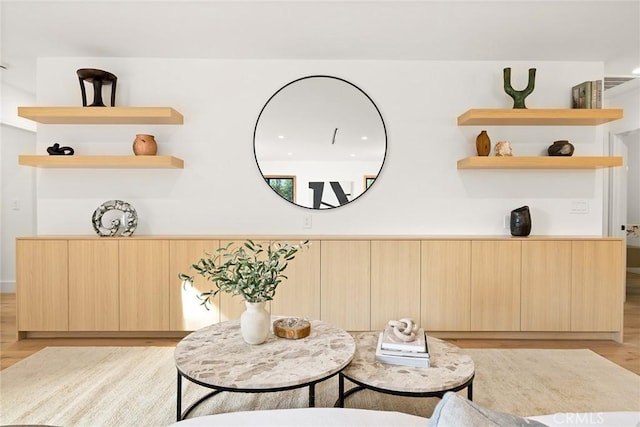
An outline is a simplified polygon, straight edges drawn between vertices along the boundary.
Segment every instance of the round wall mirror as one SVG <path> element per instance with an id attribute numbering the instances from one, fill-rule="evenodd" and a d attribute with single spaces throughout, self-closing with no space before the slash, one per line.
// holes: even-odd
<path id="1" fill-rule="evenodd" d="M 385 160 L 387 141 L 385 124 L 378 108 L 367 94 L 352 83 L 336 77 L 318 75 L 305 77 L 292 81 L 280 89 L 268 100 L 258 116 L 254 132 L 254 151 L 258 168 L 270 188 L 283 198 L 299 206 L 312 209 L 330 209 L 346 205 L 359 197 L 374 185 Z"/>

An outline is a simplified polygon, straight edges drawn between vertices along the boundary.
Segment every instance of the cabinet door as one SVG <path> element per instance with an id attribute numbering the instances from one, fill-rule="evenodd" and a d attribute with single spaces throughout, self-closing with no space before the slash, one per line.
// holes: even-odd
<path id="1" fill-rule="evenodd" d="M 275 296 L 271 304 L 271 311 L 273 315 L 280 315 L 305 317 L 311 319 L 320 319 L 320 241 L 311 241 L 311 245 L 306 249 L 298 252 L 294 260 L 290 262 L 284 273 L 287 277 L 278 285 Z"/>
<path id="2" fill-rule="evenodd" d="M 370 324 L 370 241 L 332 241 L 328 240 L 321 243 L 321 319 L 349 331 L 366 331 L 371 329 Z"/>
<path id="3" fill-rule="evenodd" d="M 215 289 L 215 284 L 200 276 L 191 266 L 209 254 L 215 257 L 215 252 L 219 247 L 219 240 L 171 240 L 170 245 L 169 277 L 170 319 L 170 329 L 178 331 L 193 331 L 220 321 L 219 295 L 213 298 L 213 304 L 207 309 L 198 298 L 199 293 Z M 180 272 L 194 277 L 194 286 L 184 286 L 178 276 Z"/>
<path id="4" fill-rule="evenodd" d="M 68 248 L 66 240 L 16 240 L 16 265 L 17 321 L 18 331 L 68 331 Z"/>
<path id="5" fill-rule="evenodd" d="M 572 241 L 572 260 L 571 331 L 621 331 L 623 327 L 624 264 L 622 241 Z"/>
<path id="6" fill-rule="evenodd" d="M 520 296 L 521 274 L 521 241 L 472 241 L 471 268 L 471 331 L 520 331 Z"/>
<path id="7" fill-rule="evenodd" d="M 526 331 L 570 331 L 571 295 L 571 241 L 522 241 L 521 330 Z"/>
<path id="8" fill-rule="evenodd" d="M 421 246 L 421 324 L 428 331 L 469 331 L 471 323 L 470 317 L 471 281 L 471 241 L 422 241 Z"/>
<path id="9" fill-rule="evenodd" d="M 118 242 L 110 240 L 69 240 L 69 331 L 119 331 Z"/>
<path id="10" fill-rule="evenodd" d="M 169 245 L 167 240 L 119 240 L 119 279 L 120 301 L 120 331 L 164 331 L 169 330 Z"/>
<path id="11" fill-rule="evenodd" d="M 371 241 L 371 329 L 382 330 L 389 320 L 395 320 L 405 317 L 420 321 L 420 241 Z"/>

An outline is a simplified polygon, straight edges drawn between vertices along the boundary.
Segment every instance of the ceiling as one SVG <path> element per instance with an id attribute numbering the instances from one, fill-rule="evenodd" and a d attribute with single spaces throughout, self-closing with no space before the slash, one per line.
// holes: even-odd
<path id="1" fill-rule="evenodd" d="M 633 68 L 640 67 L 640 0 L 566 1 L 493 1 L 423 0 L 419 1 L 343 0 L 224 1 L 212 0 L 188 1 L 62 1 L 0 0 L 1 38 L 0 60 L 3 83 L 35 94 L 36 58 L 41 57 L 141 57 L 245 59 L 470 60 L 604 61 L 606 76 L 629 76 Z"/>

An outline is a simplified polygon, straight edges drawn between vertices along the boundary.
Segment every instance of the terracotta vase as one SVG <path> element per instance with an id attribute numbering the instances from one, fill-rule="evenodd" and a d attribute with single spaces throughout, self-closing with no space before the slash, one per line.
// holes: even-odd
<path id="1" fill-rule="evenodd" d="M 476 147 L 478 156 L 488 156 L 491 150 L 491 142 L 486 130 L 482 130 L 480 134 L 476 137 Z"/>
<path id="2" fill-rule="evenodd" d="M 135 155 L 155 155 L 157 152 L 157 144 L 153 135 L 143 134 L 137 134 L 134 140 L 133 145 L 133 151 Z"/>

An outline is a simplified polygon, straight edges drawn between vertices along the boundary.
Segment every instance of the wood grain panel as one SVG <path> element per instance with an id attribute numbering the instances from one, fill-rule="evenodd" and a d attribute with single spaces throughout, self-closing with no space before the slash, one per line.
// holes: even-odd
<path id="1" fill-rule="evenodd" d="M 16 284 L 18 331 L 68 331 L 68 248 L 66 240 L 30 241 L 22 240 L 16 240 Z"/>
<path id="2" fill-rule="evenodd" d="M 623 118 L 623 109 L 532 109 L 472 109 L 467 111 L 458 117 L 457 122 L 459 126 L 492 125 L 505 125 L 509 126 L 518 125 L 532 126 L 533 125 L 549 125 L 594 126 Z"/>
<path id="3" fill-rule="evenodd" d="M 478 240 L 471 243 L 471 331 L 520 331 L 520 293 L 521 271 L 521 241 L 486 241 Z"/>
<path id="4" fill-rule="evenodd" d="M 384 328 L 388 321 L 406 317 L 411 318 L 418 322 L 420 321 L 420 241 L 371 241 L 371 329 L 380 330 Z"/>
<path id="5" fill-rule="evenodd" d="M 219 246 L 219 240 L 171 240 L 169 248 L 170 253 L 169 262 L 169 290 L 170 330 L 175 331 L 193 331 L 220 321 L 219 295 L 213 298 L 214 304 L 207 309 L 198 298 L 199 293 L 215 289 L 215 285 L 198 274 L 191 266 L 209 254 L 214 255 Z M 194 277 L 194 285 L 184 287 L 178 277 L 179 273 L 184 273 Z"/>
<path id="6" fill-rule="evenodd" d="M 69 248 L 69 331 L 119 331 L 119 288 L 118 283 L 119 277 L 118 242 L 110 240 L 70 240 L 68 244 Z"/>
<path id="7" fill-rule="evenodd" d="M 623 297 L 624 293 L 623 256 L 623 246 L 621 241 L 592 241 L 572 241 L 572 272 L 571 331 L 622 331 Z"/>
<path id="8" fill-rule="evenodd" d="M 471 241 L 421 241 L 421 322 L 424 328 L 429 331 L 469 331 L 471 326 L 470 314 L 471 280 Z"/>
<path id="9" fill-rule="evenodd" d="M 370 287 L 370 241 L 339 241 L 327 240 L 321 242 L 321 319 L 349 331 L 366 331 L 371 329 L 370 320 L 370 300 L 371 296 Z"/>
<path id="10" fill-rule="evenodd" d="M 119 279 L 120 301 L 120 331 L 140 331 L 169 330 L 170 325 L 169 316 L 169 242 L 165 240 L 119 240 Z"/>
<path id="11" fill-rule="evenodd" d="M 523 241 L 522 246 L 521 316 L 521 331 L 569 331 L 571 315 L 571 241 Z"/>
<path id="12" fill-rule="evenodd" d="M 320 319 L 320 264 L 321 242 L 315 239 L 308 248 L 297 253 L 295 259 L 290 262 L 284 273 L 288 278 L 283 280 L 278 286 L 275 297 L 271 304 L 271 311 L 273 315 L 281 315 L 305 317 L 311 319 Z M 291 245 L 298 242 L 290 241 Z"/>

